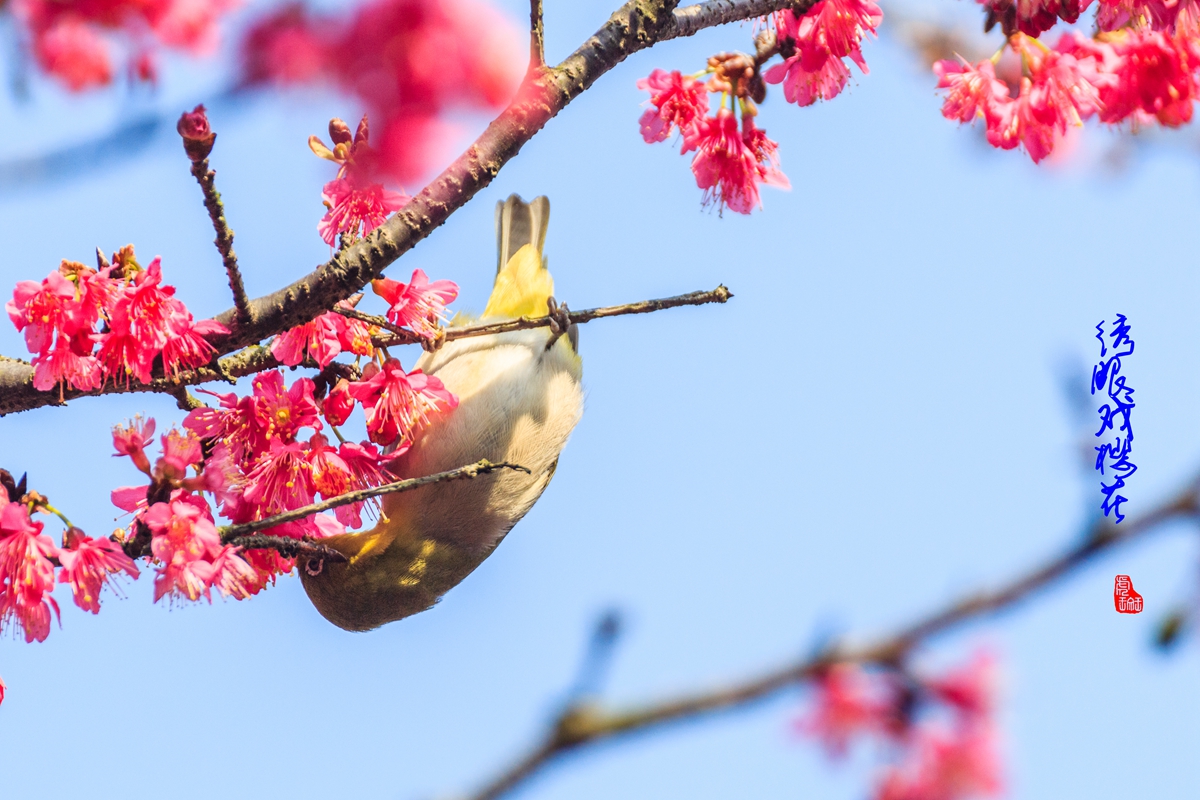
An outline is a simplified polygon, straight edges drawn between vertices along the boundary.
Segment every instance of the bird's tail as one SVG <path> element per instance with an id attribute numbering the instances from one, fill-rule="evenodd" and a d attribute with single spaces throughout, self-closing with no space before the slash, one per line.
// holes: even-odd
<path id="1" fill-rule="evenodd" d="M 513 194 L 505 201 L 498 203 L 496 209 L 496 226 L 498 257 L 495 284 L 483 317 L 500 317 L 541 316 L 547 313 L 547 303 L 553 292 L 553 281 L 549 273 L 542 253 L 549 219 L 549 200 L 544 196 L 537 197 L 530 203 L 526 203 L 517 195 Z"/>

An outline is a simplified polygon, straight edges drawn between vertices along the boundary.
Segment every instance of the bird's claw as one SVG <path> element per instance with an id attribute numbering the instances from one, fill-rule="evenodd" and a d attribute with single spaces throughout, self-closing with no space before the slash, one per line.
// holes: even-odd
<path id="1" fill-rule="evenodd" d="M 423 349 L 427 352 L 432 354 L 438 352 L 444 344 L 446 340 L 446 333 L 444 329 L 439 327 L 434 335 L 428 338 L 422 338 L 420 343 Z"/>
<path id="2" fill-rule="evenodd" d="M 548 308 L 549 326 L 553 335 L 547 345 L 547 351 L 555 344 L 560 337 L 568 332 L 572 324 L 570 316 L 570 311 L 566 303 L 560 305 L 552 295 L 548 300 Z"/>

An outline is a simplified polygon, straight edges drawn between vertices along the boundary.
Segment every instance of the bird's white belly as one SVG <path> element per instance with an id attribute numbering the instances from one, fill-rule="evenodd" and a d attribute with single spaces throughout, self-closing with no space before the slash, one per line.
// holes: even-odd
<path id="1" fill-rule="evenodd" d="M 425 354 L 416 366 L 437 377 L 460 399 L 457 409 L 437 415 L 408 452 L 396 460 L 394 470 L 402 477 L 418 477 L 470 464 L 481 459 L 519 464 L 531 473 L 506 470 L 472 479 L 439 484 L 386 498 L 383 513 L 408 520 L 422 535 L 472 551 L 489 551 L 534 504 L 550 480 L 563 447 L 582 414 L 581 362 L 565 340 L 545 349 L 551 333 L 545 328 L 453 341 L 434 354 Z"/>

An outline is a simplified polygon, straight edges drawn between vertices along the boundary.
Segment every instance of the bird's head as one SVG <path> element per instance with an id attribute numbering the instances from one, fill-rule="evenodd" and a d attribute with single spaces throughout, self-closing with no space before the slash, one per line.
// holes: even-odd
<path id="1" fill-rule="evenodd" d="M 428 609 L 445 593 L 476 567 L 481 559 L 471 557 L 458 547 L 426 538 L 394 534 L 384 522 L 371 531 L 338 535 L 322 540 L 322 544 L 344 555 L 347 561 L 338 562 L 318 557 L 302 557 L 297 565 L 302 582 L 310 599 L 324 617 L 341 628 L 353 631 L 366 631 Z"/>

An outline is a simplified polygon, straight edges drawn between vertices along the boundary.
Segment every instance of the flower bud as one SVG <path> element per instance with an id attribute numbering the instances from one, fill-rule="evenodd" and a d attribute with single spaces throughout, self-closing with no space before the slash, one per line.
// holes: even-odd
<path id="1" fill-rule="evenodd" d="M 183 113 L 177 124 L 177 129 L 183 140 L 184 149 L 191 161 L 196 162 L 206 159 L 212 149 L 216 136 L 211 130 L 205 108 L 202 104 L 196 106 L 193 111 Z"/>

